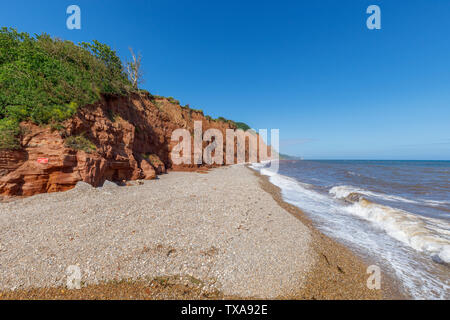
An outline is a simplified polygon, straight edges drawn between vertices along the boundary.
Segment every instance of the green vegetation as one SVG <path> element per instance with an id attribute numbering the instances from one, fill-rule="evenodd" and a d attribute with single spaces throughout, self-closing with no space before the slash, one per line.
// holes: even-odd
<path id="1" fill-rule="evenodd" d="M 242 122 L 235 122 L 235 126 L 236 124 L 237 129 L 241 129 L 245 131 L 249 130 L 252 128 L 246 124 Z"/>
<path id="2" fill-rule="evenodd" d="M 121 116 L 120 115 L 115 113 L 111 110 L 107 110 L 107 117 L 110 121 L 114 123 L 115 122 L 120 120 L 121 118 Z"/>
<path id="3" fill-rule="evenodd" d="M 157 276 L 159 277 L 154 277 L 156 278 L 152 279 L 160 285 L 164 287 L 168 286 L 169 284 L 169 278 L 167 277 Z"/>
<path id="4" fill-rule="evenodd" d="M 156 154 L 142 154 L 141 156 L 149 162 L 152 166 L 156 168 L 162 165 L 163 166 L 164 164 Z"/>
<path id="5" fill-rule="evenodd" d="M 153 101 L 157 100 L 158 99 L 163 99 L 164 97 L 158 95 L 154 95 L 150 93 L 150 100 Z"/>
<path id="6" fill-rule="evenodd" d="M 252 129 L 246 124 L 242 122 L 234 122 L 233 120 L 229 120 L 223 117 L 218 117 L 217 119 L 213 119 L 212 117 L 208 115 L 204 115 L 204 113 L 202 109 L 197 109 L 191 108 L 189 104 L 184 105 L 186 106 L 181 106 L 179 101 L 175 99 L 172 97 L 166 97 L 155 95 L 150 94 L 150 98 L 156 106 L 158 109 L 163 110 L 163 103 L 159 101 L 155 101 L 165 99 L 169 102 L 173 104 L 179 105 L 183 110 L 188 110 L 189 112 L 189 116 L 192 112 L 196 112 L 201 114 L 205 116 L 206 119 L 210 121 L 220 121 L 226 123 L 228 123 L 233 126 L 237 129 L 241 129 L 245 131 Z"/>
<path id="7" fill-rule="evenodd" d="M 28 120 L 40 125 L 52 123 L 57 124 L 69 118 L 76 112 L 78 107 L 93 103 L 99 100 L 101 94 L 125 94 L 130 91 L 132 87 L 123 69 L 122 62 L 110 47 L 97 41 L 77 45 L 71 42 L 52 38 L 46 34 L 31 36 L 26 33 L 19 33 L 15 29 L 1 28 L 0 36 L 0 149 L 10 149 L 17 148 L 19 142 L 17 138 L 20 133 L 19 125 L 20 121 Z"/>
<path id="8" fill-rule="evenodd" d="M 303 160 L 303 158 L 298 156 L 293 156 L 285 154 L 283 154 L 279 153 L 279 159 L 282 160 Z"/>
<path id="9" fill-rule="evenodd" d="M 237 130 L 238 129 L 242 129 L 244 131 L 250 130 L 252 128 L 246 124 L 242 122 L 236 122 L 232 120 L 229 120 L 223 117 L 219 117 L 215 120 L 223 122 L 228 123 L 235 126 Z"/>
<path id="10" fill-rule="evenodd" d="M 200 114 L 204 115 L 204 113 L 202 109 L 197 109 L 191 108 L 189 109 L 193 112 L 201 113 Z"/>
<path id="11" fill-rule="evenodd" d="M 20 134 L 20 128 L 18 122 L 13 119 L 5 118 L 0 120 L 0 149 L 20 149 L 20 145 L 19 141 L 16 137 Z"/>
<path id="12" fill-rule="evenodd" d="M 167 99 L 170 103 L 178 105 L 180 105 L 180 102 L 172 97 L 168 97 Z"/>
<path id="13" fill-rule="evenodd" d="M 127 76 L 120 58 L 110 47 L 95 40 L 90 43 L 83 42 L 79 44 L 50 37 L 47 33 L 32 36 L 5 27 L 0 29 L 0 149 L 19 149 L 21 130 L 19 124 L 23 121 L 30 121 L 39 125 L 49 125 L 54 130 L 60 130 L 64 129 L 62 122 L 75 114 L 79 107 L 94 103 L 100 99 L 103 94 L 125 95 L 130 92 L 136 92 L 148 96 L 161 111 L 163 107 L 163 97 L 151 94 L 147 91 L 134 88 Z M 66 138 L 67 145 L 74 148 L 88 152 L 95 150 L 95 146 L 83 136 L 76 136 Z M 247 125 L 220 117 L 217 121 L 227 122 L 245 130 L 250 129 Z M 193 111 L 204 115 L 203 111 L 194 109 L 187 105 L 183 108 L 190 110 L 189 117 Z M 168 102 L 180 106 L 180 101 L 168 96 Z M 112 121 L 116 121 L 118 117 L 111 112 L 107 115 Z"/>
<path id="14" fill-rule="evenodd" d="M 66 138 L 65 142 L 66 146 L 72 149 L 77 150 L 81 150 L 85 152 L 90 153 L 96 150 L 96 146 L 89 140 L 83 135 L 80 135 L 76 136 L 70 136 Z"/>
<path id="15" fill-rule="evenodd" d="M 190 282 L 198 286 L 203 284 L 204 282 L 201 280 L 190 275 L 187 276 Z"/>
<path id="16" fill-rule="evenodd" d="M 164 165 L 164 164 L 156 154 L 152 154 L 146 153 L 148 154 L 141 154 L 142 157 L 147 160 L 155 167 L 159 166 L 160 165 Z"/>
<path id="17" fill-rule="evenodd" d="M 144 89 L 139 89 L 138 92 L 143 95 L 146 95 L 151 97 L 151 95 L 149 91 Z"/>

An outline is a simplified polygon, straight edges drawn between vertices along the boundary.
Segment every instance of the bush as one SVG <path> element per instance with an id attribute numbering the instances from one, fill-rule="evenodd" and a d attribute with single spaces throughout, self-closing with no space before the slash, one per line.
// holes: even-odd
<path id="1" fill-rule="evenodd" d="M 21 131 L 19 124 L 16 120 L 7 118 L 3 118 L 5 119 L 0 119 L 0 149 L 20 149 L 20 142 L 18 138 Z"/>
<path id="2" fill-rule="evenodd" d="M 73 136 L 69 136 L 65 141 L 66 146 L 72 149 L 77 150 L 81 150 L 87 153 L 90 153 L 96 150 L 96 146 L 82 134 L 83 135 Z"/>
<path id="3" fill-rule="evenodd" d="M 178 105 L 180 105 L 180 102 L 172 97 L 168 97 L 167 99 L 170 103 Z"/>
<path id="4" fill-rule="evenodd" d="M 33 38 L 26 33 L 19 33 L 15 29 L 1 28 L 0 33 L 0 119 L 8 118 L 13 122 L 30 120 L 37 124 L 58 123 L 71 117 L 76 111 L 78 107 L 96 102 L 102 94 L 124 94 L 132 88 L 123 70 L 122 64 L 116 53 L 107 46 L 97 41 L 77 45 L 71 42 L 51 38 L 48 34 L 37 35 Z"/>
<path id="5" fill-rule="evenodd" d="M 245 131 L 252 129 L 249 127 L 251 126 L 249 126 L 246 124 L 242 122 L 234 122 L 235 126 L 236 124 L 237 129 L 241 129 Z"/>
<path id="6" fill-rule="evenodd" d="M 147 159 L 149 160 L 153 167 L 154 166 L 156 168 L 164 164 L 156 154 L 150 154 Z"/>
<path id="7" fill-rule="evenodd" d="M 146 153 L 148 154 L 141 154 L 142 157 L 149 162 L 152 166 L 156 168 L 162 165 L 163 167 L 164 165 L 164 164 L 156 154 L 152 154 Z"/>
<path id="8" fill-rule="evenodd" d="M 154 101 L 154 100 L 158 99 L 159 100 L 163 99 L 164 97 L 157 95 L 150 94 L 150 100 Z"/>
<path id="9" fill-rule="evenodd" d="M 199 113 L 203 115 L 204 115 L 203 110 L 201 109 L 197 109 L 191 108 L 190 111 L 193 112 Z"/>
<path id="10" fill-rule="evenodd" d="M 152 96 L 148 90 L 140 89 L 138 91 L 139 94 L 147 96 L 151 98 Z"/>

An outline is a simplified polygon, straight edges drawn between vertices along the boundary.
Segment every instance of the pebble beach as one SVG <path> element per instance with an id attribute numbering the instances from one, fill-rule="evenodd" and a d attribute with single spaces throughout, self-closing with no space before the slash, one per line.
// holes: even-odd
<path id="1" fill-rule="evenodd" d="M 150 286 L 148 298 L 224 298 L 228 297 L 276 299 L 379 299 L 385 295 L 382 290 L 369 290 L 366 285 L 366 264 L 347 249 L 318 232 L 300 210 L 283 202 L 278 190 L 263 177 L 243 165 L 215 168 L 206 173 L 190 172 L 171 172 L 156 179 L 123 187 L 110 183 L 101 188 L 94 188 L 82 182 L 68 192 L 46 194 L 0 203 L 0 298 L 81 298 L 130 298 L 117 292 L 133 292 L 135 299 L 147 298 L 131 288 Z M 68 266 L 76 266 L 81 270 L 82 290 L 65 290 Z M 150 294 L 156 279 L 169 279 L 175 289 L 187 285 L 185 289 L 157 296 Z"/>

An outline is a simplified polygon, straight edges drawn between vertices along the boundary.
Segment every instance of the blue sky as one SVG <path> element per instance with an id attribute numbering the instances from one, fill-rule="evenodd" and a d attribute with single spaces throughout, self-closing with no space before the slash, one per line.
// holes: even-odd
<path id="1" fill-rule="evenodd" d="M 109 0 L 82 0 L 18 1 L 4 3 L 0 12 L 0 24 L 31 33 L 43 32 L 76 42 L 96 39 L 112 46 L 123 59 L 128 58 L 128 46 L 142 53 L 146 82 L 141 86 L 155 94 L 174 97 L 192 107 L 202 109 L 208 114 L 245 122 L 254 128 L 280 128 L 281 152 L 313 159 L 450 159 L 450 0 L 371 1 L 359 0 L 274 1 L 150 0 L 117 1 Z M 368 30 L 366 26 L 366 7 L 375 3 L 381 7 L 382 30 Z M 80 5 L 82 17 L 82 30 L 66 29 L 66 8 L 72 4 Z"/>

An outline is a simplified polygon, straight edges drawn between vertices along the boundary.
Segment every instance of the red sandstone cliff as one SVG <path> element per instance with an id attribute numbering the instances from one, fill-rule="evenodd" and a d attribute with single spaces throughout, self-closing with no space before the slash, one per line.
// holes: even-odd
<path id="1" fill-rule="evenodd" d="M 197 169 L 198 165 L 173 165 L 170 158 L 170 152 L 177 142 L 170 142 L 173 130 L 184 127 L 193 133 L 194 121 L 202 121 L 203 131 L 212 128 L 218 129 L 225 135 L 225 129 L 235 129 L 232 123 L 210 120 L 200 112 L 181 107 L 163 98 L 154 98 L 147 94 L 133 94 L 125 97 L 105 97 L 97 103 L 80 108 L 76 115 L 65 122 L 62 130 L 53 130 L 49 127 L 40 127 L 31 123 L 22 123 L 23 135 L 20 150 L 0 150 L 0 196 L 28 196 L 40 193 L 63 191 L 73 188 L 78 181 L 83 181 L 99 187 L 105 180 L 118 181 L 144 179 L 153 179 L 158 174 L 164 173 L 168 169 L 176 170 Z M 67 148 L 64 137 L 82 135 L 95 144 L 96 150 L 91 152 Z M 48 163 L 38 163 L 39 158 L 48 159 Z"/>

